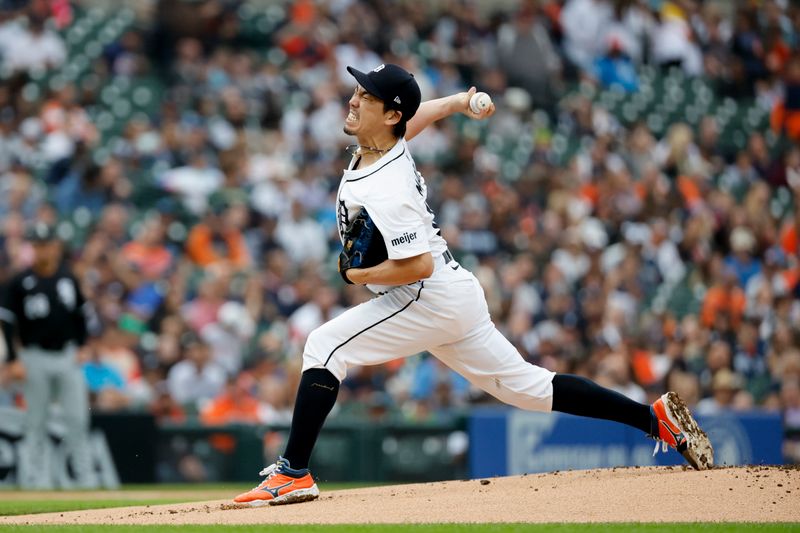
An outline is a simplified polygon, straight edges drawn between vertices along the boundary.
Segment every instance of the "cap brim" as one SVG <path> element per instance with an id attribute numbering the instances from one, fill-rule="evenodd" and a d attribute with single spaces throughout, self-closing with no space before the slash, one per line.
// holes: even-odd
<path id="1" fill-rule="evenodd" d="M 346 66 L 347 70 L 366 91 L 371 94 L 381 99 L 381 100 L 385 100 L 385 97 L 381 94 L 379 90 L 370 79 L 367 74 L 356 69 L 350 66 Z"/>
<path id="2" fill-rule="evenodd" d="M 32 243 L 44 243 L 52 241 L 57 239 L 55 232 L 51 230 L 44 232 L 38 232 L 33 230 L 29 230 L 25 235 L 26 240 Z"/>

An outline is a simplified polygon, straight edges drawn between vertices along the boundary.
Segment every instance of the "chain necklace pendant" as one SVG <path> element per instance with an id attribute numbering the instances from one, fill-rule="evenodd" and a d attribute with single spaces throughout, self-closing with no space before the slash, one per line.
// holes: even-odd
<path id="1" fill-rule="evenodd" d="M 386 153 L 392 149 L 380 149 L 372 147 L 357 145 L 359 144 L 351 144 L 346 147 L 345 150 L 349 155 L 353 156 L 362 155 L 365 151 L 374 152 L 378 153 L 382 155 Z"/>

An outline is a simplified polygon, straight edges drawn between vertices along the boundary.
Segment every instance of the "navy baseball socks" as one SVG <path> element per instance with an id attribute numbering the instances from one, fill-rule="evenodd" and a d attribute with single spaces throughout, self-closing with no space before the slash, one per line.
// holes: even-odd
<path id="1" fill-rule="evenodd" d="M 302 375 L 298 390 L 289 437 L 284 456 L 278 458 L 275 464 L 263 469 L 259 474 L 266 477 L 261 483 L 252 489 L 235 497 L 233 502 L 254 506 L 287 504 L 313 500 L 319 497 L 319 490 L 309 470 L 308 465 L 312 451 L 325 420 L 336 402 L 339 388 L 339 380 L 325 368 L 308 369 Z"/>
<path id="2" fill-rule="evenodd" d="M 686 406 L 674 391 L 665 394 L 651 405 L 640 404 L 619 393 L 600 386 L 587 378 L 568 374 L 556 374 L 553 379 L 553 401 L 552 410 L 580 416 L 609 420 L 625 424 L 642 430 L 649 436 L 657 440 L 656 451 L 661 444 L 665 450 L 668 445 L 677 450 L 697 470 L 713 467 L 713 449 L 707 436 L 699 427 Z"/>
<path id="3" fill-rule="evenodd" d="M 292 469 L 302 470 L 307 469 L 311 454 L 322 427 L 336 401 L 340 384 L 338 379 L 329 371 L 323 368 L 313 368 L 303 372 L 298 389 L 293 415 L 292 423 L 284 457 Z"/>
<path id="4" fill-rule="evenodd" d="M 584 377 L 568 374 L 556 374 L 553 379 L 553 410 L 570 414 L 619 422 L 640 429 L 651 436 L 657 428 L 657 423 L 651 413 L 650 406 L 638 403 L 615 391 L 607 389 Z"/>

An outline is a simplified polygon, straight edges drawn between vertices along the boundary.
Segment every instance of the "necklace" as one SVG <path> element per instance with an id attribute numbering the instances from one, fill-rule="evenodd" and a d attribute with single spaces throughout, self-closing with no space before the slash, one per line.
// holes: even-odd
<path id="1" fill-rule="evenodd" d="M 374 152 L 378 153 L 382 155 L 386 153 L 391 150 L 391 148 L 385 149 L 381 149 L 373 147 L 366 146 L 362 146 L 358 144 L 351 144 L 346 147 L 345 151 L 352 156 L 362 155 L 365 152 Z"/>

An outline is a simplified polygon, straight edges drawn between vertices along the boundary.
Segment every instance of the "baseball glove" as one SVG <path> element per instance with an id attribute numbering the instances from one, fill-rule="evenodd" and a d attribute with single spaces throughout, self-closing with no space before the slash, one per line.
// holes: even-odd
<path id="1" fill-rule="evenodd" d="M 388 258 L 387 253 L 382 235 L 367 212 L 366 208 L 362 207 L 345 231 L 343 238 L 343 247 L 338 260 L 338 271 L 346 283 L 353 284 L 346 275 L 346 271 L 351 268 L 368 268 L 381 263 Z"/>

